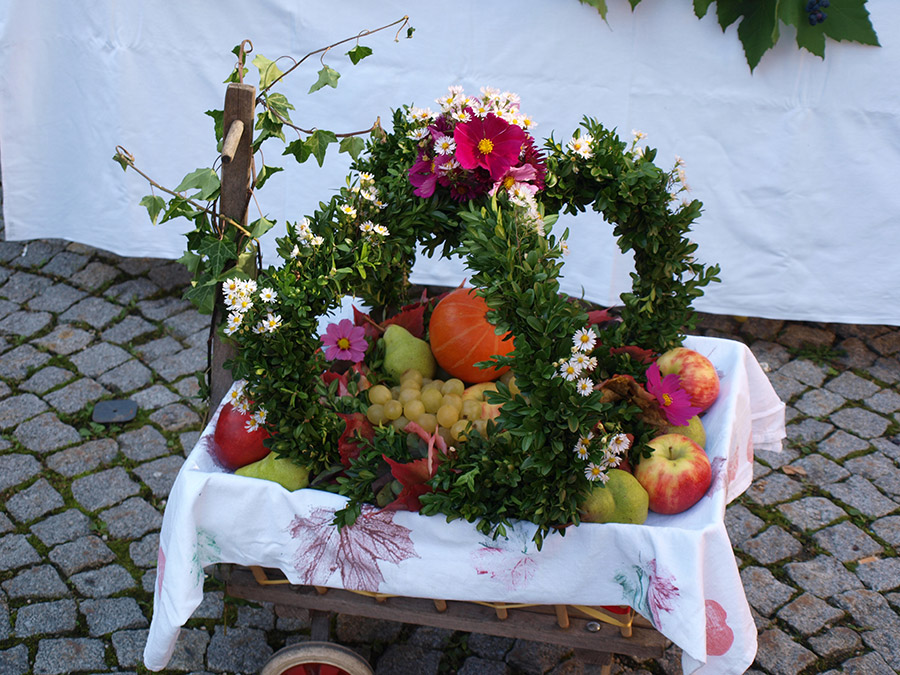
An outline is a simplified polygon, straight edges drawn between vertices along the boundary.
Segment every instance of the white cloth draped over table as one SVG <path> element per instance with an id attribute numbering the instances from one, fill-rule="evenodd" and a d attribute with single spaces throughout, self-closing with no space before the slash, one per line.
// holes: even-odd
<path id="1" fill-rule="evenodd" d="M 756 657 L 756 631 L 723 521 L 726 504 L 747 489 L 753 476 L 753 448 L 778 449 L 784 434 L 784 408 L 749 349 L 741 343 L 714 338 L 689 337 L 684 345 L 708 356 L 721 374 L 721 395 L 703 418 L 714 478 L 708 493 L 693 508 L 674 516 L 651 514 L 645 525 L 587 524 L 568 529 L 565 536 L 548 536 L 540 552 L 533 545 L 534 524 L 518 522 L 505 539 L 490 540 L 468 523 L 403 511 L 367 511 L 354 526 L 339 533 L 330 523 L 334 512 L 346 502 L 338 495 L 310 489 L 288 492 L 276 483 L 228 474 L 216 465 L 204 440 L 214 430 L 215 416 L 178 474 L 169 497 L 162 525 L 153 615 L 143 659 L 150 670 L 162 670 L 171 656 L 179 630 L 202 600 L 204 567 L 219 562 L 279 568 L 292 582 L 428 598 L 439 588 L 444 599 L 546 604 L 631 605 L 683 650 L 684 672 L 743 673 Z"/>
<path id="2" fill-rule="evenodd" d="M 343 75 L 338 86 L 305 96 L 320 66 L 315 58 L 285 81 L 285 91 L 297 108 L 292 117 L 302 126 L 347 131 L 363 129 L 405 102 L 428 107 L 454 83 L 473 93 L 486 85 L 519 92 L 523 107 L 539 122 L 535 135 L 566 140 L 584 115 L 591 115 L 629 139 L 634 128 L 646 133 L 662 167 L 683 156 L 692 195 L 706 205 L 695 234 L 702 260 L 722 263 L 722 281 L 695 304 L 700 311 L 772 318 L 900 325 L 900 287 L 894 279 L 900 240 L 900 193 L 894 185 L 900 159 L 900 79 L 886 75 L 900 69 L 900 2 L 871 0 L 867 4 L 883 48 L 827 41 L 825 61 L 794 47 L 791 27 L 751 76 L 733 26 L 723 35 L 711 11 L 701 22 L 694 17 L 690 0 L 642 3 L 632 15 L 626 0 L 610 0 L 607 25 L 593 8 L 572 0 L 522 0 L 514 5 L 463 0 L 453 4 L 350 0 L 328 3 L 300 0 L 123 3 L 117 0 L 2 0 L 0 8 L 0 141 L 7 239 L 65 238 L 127 255 L 178 258 L 184 250 L 184 222 L 152 227 L 139 200 L 151 190 L 135 173 L 124 174 L 109 158 L 119 143 L 134 154 L 140 167 L 166 186 L 174 187 L 185 174 L 216 159 L 211 120 L 202 112 L 222 107 L 224 79 L 235 61 L 229 50 L 246 37 L 254 41 L 254 54 L 299 56 L 362 30 L 383 25 L 410 12 L 416 36 L 394 45 L 392 32 L 364 39 L 375 53 L 353 68 L 340 47 L 325 60 Z M 609 227 L 593 214 L 562 222 L 572 228 L 564 291 L 611 305 L 630 284 L 628 260 L 618 253 Z M 291 168 L 272 177 L 258 197 L 262 213 L 283 223 L 300 219 L 342 184 L 348 158 L 331 149 L 324 169 L 283 163 L 272 148 L 265 162 Z M 462 263 L 424 261 L 416 267 L 415 281 L 457 286 L 465 275 Z M 267 262 L 274 262 L 274 233 L 264 241 Z"/>

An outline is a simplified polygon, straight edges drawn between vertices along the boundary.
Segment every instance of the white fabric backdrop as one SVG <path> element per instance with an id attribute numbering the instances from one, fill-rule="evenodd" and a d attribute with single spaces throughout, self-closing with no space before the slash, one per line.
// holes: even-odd
<path id="1" fill-rule="evenodd" d="M 152 227 L 138 200 L 150 190 L 135 173 L 124 174 L 110 159 L 118 143 L 132 152 L 143 169 L 167 186 L 215 158 L 210 120 L 202 112 L 222 106 L 223 79 L 234 63 L 229 50 L 244 38 L 253 39 L 255 54 L 295 56 L 410 13 L 416 36 L 395 45 L 386 33 L 364 40 L 376 53 L 353 68 L 340 49 L 328 62 L 343 74 L 337 89 L 304 94 L 316 78 L 317 62 L 291 76 L 285 90 L 298 108 L 294 120 L 339 131 L 364 128 L 402 103 L 429 105 L 453 83 L 475 93 L 483 84 L 516 91 L 539 124 L 536 135 L 567 137 L 585 113 L 629 136 L 634 128 L 646 132 L 661 165 L 683 156 L 693 196 L 706 204 L 695 233 L 703 260 L 722 263 L 722 281 L 695 304 L 703 311 L 765 317 L 900 325 L 900 285 L 896 284 L 894 260 L 900 247 L 900 192 L 894 187 L 900 155 L 900 80 L 886 76 L 900 68 L 900 2 L 871 0 L 868 4 L 882 49 L 828 41 L 825 62 L 793 46 L 790 28 L 751 76 L 733 26 L 723 35 L 712 15 L 698 22 L 688 1 L 645 0 L 632 15 L 625 0 L 611 0 L 607 26 L 593 9 L 574 0 L 522 0 L 514 5 L 463 0 L 455 4 L 301 0 L 126 2 L 119 0 L 0 0 L 0 151 L 7 239 L 61 237 L 129 255 L 178 257 L 183 249 L 183 223 Z M 564 289 L 610 305 L 629 284 L 627 260 L 619 256 L 609 230 L 596 216 L 576 220 Z M 260 194 L 261 209 L 271 218 L 297 220 L 343 181 L 347 161 L 332 149 L 322 171 L 312 161 L 275 176 Z M 456 285 L 464 275 L 461 264 L 419 263 L 415 280 Z"/>

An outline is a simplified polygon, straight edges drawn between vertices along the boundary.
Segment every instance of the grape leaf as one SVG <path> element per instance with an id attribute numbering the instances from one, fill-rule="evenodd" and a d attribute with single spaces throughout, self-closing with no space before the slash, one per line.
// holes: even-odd
<path id="1" fill-rule="evenodd" d="M 871 24 L 868 12 L 865 7 L 866 0 L 832 0 L 828 9 L 828 19 L 821 24 L 827 36 L 837 41 L 853 41 L 868 45 L 881 46 Z"/>
<path id="2" fill-rule="evenodd" d="M 202 262 L 202 256 L 199 255 L 190 251 L 186 251 L 176 262 L 178 262 L 185 266 L 192 275 L 196 276 Z"/>
<path id="3" fill-rule="evenodd" d="M 204 239 L 203 243 L 198 247 L 198 254 L 207 258 L 212 275 L 217 276 L 228 262 L 237 258 L 237 252 L 236 243 L 229 241 L 210 237 Z"/>
<path id="4" fill-rule="evenodd" d="M 165 207 L 165 200 L 161 197 L 157 195 L 147 195 L 140 200 L 140 205 L 145 206 L 147 208 L 152 224 L 156 225 L 160 211 Z"/>
<path id="5" fill-rule="evenodd" d="M 580 0 L 580 3 L 590 5 L 596 8 L 599 13 L 605 22 L 608 10 L 606 0 Z"/>
<path id="6" fill-rule="evenodd" d="M 223 120 L 224 114 L 224 110 L 207 110 L 204 114 L 210 117 L 214 120 L 215 136 L 218 142 L 223 139 L 224 133 Z"/>
<path id="7" fill-rule="evenodd" d="M 259 86 L 261 90 L 266 88 L 283 74 L 275 62 L 261 55 L 257 55 L 252 61 L 253 65 L 258 68 L 260 76 L 260 81 Z"/>
<path id="8" fill-rule="evenodd" d="M 753 0 L 745 5 L 744 16 L 738 28 L 738 36 L 743 45 L 746 58 L 752 72 L 759 62 L 763 54 L 775 44 L 779 36 L 779 29 L 777 13 L 778 0 Z M 722 5 L 722 0 L 718 3 Z"/>
<path id="9" fill-rule="evenodd" d="M 629 0 L 632 10 L 633 11 L 637 5 L 642 1 L 640 0 Z"/>
<path id="10" fill-rule="evenodd" d="M 319 71 L 317 82 L 311 86 L 308 93 L 312 93 L 322 88 L 327 85 L 336 88 L 340 74 L 335 70 L 326 65 Z"/>
<path id="11" fill-rule="evenodd" d="M 185 176 L 179 185 L 175 188 L 175 192 L 184 192 L 195 188 L 200 191 L 196 193 L 191 198 L 199 198 L 206 201 L 210 201 L 217 196 L 220 186 L 220 181 L 218 175 L 210 168 L 199 168 Z"/>
<path id="12" fill-rule="evenodd" d="M 715 0 L 695 0 L 693 1 L 695 15 L 699 18 L 703 18 L 706 14 L 710 5 Z"/>
<path id="13" fill-rule="evenodd" d="M 361 138 L 357 136 L 350 136 L 342 139 L 339 148 L 339 152 L 347 152 L 355 160 L 365 148 L 365 141 Z"/>
<path id="14" fill-rule="evenodd" d="M 310 154 L 315 157 L 320 167 L 323 165 L 324 160 L 328 145 L 332 143 L 336 143 L 337 139 L 334 133 L 326 130 L 315 130 L 303 144 L 308 148 Z"/>
<path id="15" fill-rule="evenodd" d="M 273 174 L 283 171 L 283 168 L 279 167 L 274 167 L 266 165 L 263 165 L 257 176 L 256 189 L 260 189 Z"/>
<path id="16" fill-rule="evenodd" d="M 371 48 L 360 45 L 358 45 L 346 53 L 354 65 L 355 65 L 364 58 L 372 54 L 373 52 Z"/>
<path id="17" fill-rule="evenodd" d="M 805 3 L 788 3 L 782 2 L 779 6 L 779 17 L 786 24 L 795 26 L 797 31 L 796 39 L 797 45 L 824 59 L 825 47 L 825 35 L 822 25 L 811 26 L 808 19 L 808 14 L 805 10 Z"/>
<path id="18" fill-rule="evenodd" d="M 257 220 L 252 222 L 250 225 L 249 230 L 253 238 L 257 239 L 261 237 L 273 227 L 276 223 L 265 218 L 266 217 L 262 217 Z"/>

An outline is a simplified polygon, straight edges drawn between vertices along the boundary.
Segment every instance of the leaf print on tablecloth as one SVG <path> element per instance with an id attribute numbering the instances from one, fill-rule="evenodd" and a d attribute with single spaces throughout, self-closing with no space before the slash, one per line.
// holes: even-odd
<path id="1" fill-rule="evenodd" d="M 527 546 L 531 538 L 513 527 L 508 538 L 487 542 L 482 542 L 482 546 L 472 554 L 476 573 L 480 575 L 486 575 L 503 583 L 508 590 L 517 590 L 523 588 L 529 583 L 537 565 L 534 555 L 530 553 Z"/>
<path id="2" fill-rule="evenodd" d="M 221 550 L 217 543 L 213 534 L 206 529 L 198 527 L 196 531 L 196 541 L 191 563 L 196 585 L 202 585 L 204 576 L 203 567 L 221 560 Z"/>
<path id="3" fill-rule="evenodd" d="M 410 529 L 392 522 L 396 512 L 380 510 L 370 506 L 364 506 L 361 514 L 354 525 L 339 529 L 333 524 L 334 510 L 318 507 L 314 508 L 308 517 L 295 516 L 289 527 L 289 534 L 299 542 L 293 561 L 303 583 L 324 586 L 336 571 L 340 572 L 342 586 L 347 589 L 376 592 L 384 579 L 380 564 L 398 564 L 404 560 L 419 557 L 410 538 Z"/>
<path id="4" fill-rule="evenodd" d="M 734 633 L 727 623 L 727 614 L 724 608 L 715 600 L 707 599 L 705 602 L 707 655 L 714 656 L 721 656 L 728 652 L 734 641 Z"/>
<path id="5" fill-rule="evenodd" d="M 632 596 L 629 604 L 652 622 L 655 628 L 659 629 L 661 624 L 661 612 L 672 612 L 674 602 L 679 596 L 679 590 L 674 584 L 675 578 L 660 567 L 655 558 L 644 565 L 632 565 L 631 572 L 619 572 L 615 577 L 615 581 L 621 585 L 625 594 Z"/>

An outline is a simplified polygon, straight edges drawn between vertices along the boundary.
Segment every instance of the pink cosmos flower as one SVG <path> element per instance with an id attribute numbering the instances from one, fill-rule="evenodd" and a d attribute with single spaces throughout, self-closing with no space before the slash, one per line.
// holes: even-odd
<path id="1" fill-rule="evenodd" d="M 325 347 L 325 357 L 329 360 L 348 360 L 356 363 L 363 360 L 368 345 L 365 339 L 365 328 L 361 326 L 355 326 L 351 320 L 343 319 L 338 323 L 332 323 L 327 326 L 325 335 L 321 337 L 322 342 Z"/>
<path id="2" fill-rule="evenodd" d="M 692 406 L 689 395 L 680 387 L 680 380 L 677 374 L 669 374 L 663 378 L 658 365 L 654 362 L 647 370 L 647 391 L 655 396 L 664 415 L 671 425 L 678 426 L 686 426 L 691 418 L 701 412 L 701 408 Z"/>
<path id="3" fill-rule="evenodd" d="M 470 170 L 480 167 L 487 169 L 493 181 L 499 181 L 519 159 L 520 152 L 527 136 L 520 127 L 511 124 L 489 112 L 484 118 L 474 117 L 469 121 L 458 124 L 453 132 L 457 147 L 455 157 L 464 169 Z"/>
<path id="4" fill-rule="evenodd" d="M 428 157 L 421 153 L 419 158 L 415 164 L 409 169 L 409 179 L 411 184 L 418 189 L 413 192 L 416 196 L 427 198 L 431 197 L 434 193 L 438 177 L 438 171 L 441 165 L 449 161 L 450 157 L 445 155 L 440 155 L 434 158 Z"/>
<path id="5" fill-rule="evenodd" d="M 532 194 L 537 193 L 537 186 L 526 183 L 526 181 L 531 181 L 536 177 L 537 173 L 534 167 L 529 164 L 518 167 L 510 168 L 502 178 L 496 181 L 490 191 L 490 195 L 494 196 L 500 187 L 510 192 L 518 185 L 522 186 Z"/>

